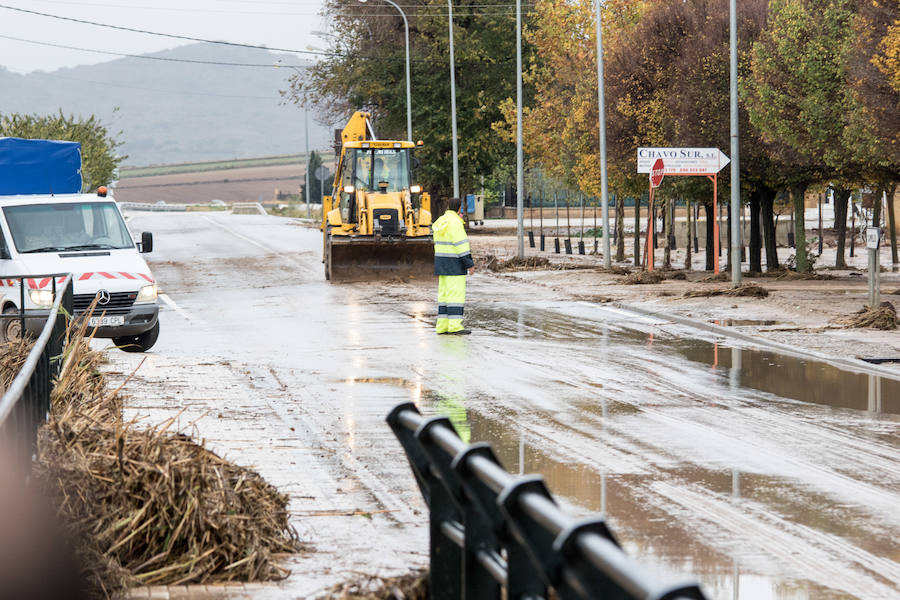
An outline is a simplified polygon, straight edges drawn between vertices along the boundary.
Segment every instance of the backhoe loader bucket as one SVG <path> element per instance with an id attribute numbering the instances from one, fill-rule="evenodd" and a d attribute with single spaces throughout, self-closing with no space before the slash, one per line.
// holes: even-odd
<path id="1" fill-rule="evenodd" d="M 400 240 L 376 240 L 370 237 L 356 238 L 329 236 L 325 253 L 325 277 L 332 282 L 345 282 L 402 279 L 408 278 L 426 280 L 433 278 L 434 260 L 433 242 L 430 236 L 418 238 L 408 238 Z"/>

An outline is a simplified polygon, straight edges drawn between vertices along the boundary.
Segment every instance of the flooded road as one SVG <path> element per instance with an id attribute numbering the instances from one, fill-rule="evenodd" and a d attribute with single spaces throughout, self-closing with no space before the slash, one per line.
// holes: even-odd
<path id="1" fill-rule="evenodd" d="M 470 277 L 466 324 L 475 331 L 468 338 L 433 335 L 435 282 L 328 285 L 322 274 L 320 233 L 277 218 L 213 214 L 131 214 L 132 231 L 152 230 L 157 244 L 150 264 L 163 292 L 161 339 L 135 377 L 133 412 L 152 422 L 181 411 L 182 428 L 191 428 L 236 462 L 255 464 L 262 474 L 291 495 L 297 529 L 316 551 L 291 560 L 295 573 L 271 597 L 309 597 L 355 572 L 392 575 L 427 562 L 427 516 L 404 455 L 383 420 L 393 404 L 413 399 L 426 413 L 448 415 L 466 440 L 491 442 L 509 472 L 541 473 L 559 499 L 575 513 L 604 512 L 627 551 L 658 570 L 698 577 L 711 598 L 757 600 L 898 598 L 900 584 L 900 382 L 864 372 L 851 373 L 821 362 L 778 354 L 703 331 L 601 305 L 572 301 L 549 289 L 487 275 Z M 141 357 L 116 353 L 112 368 L 126 375 Z"/>

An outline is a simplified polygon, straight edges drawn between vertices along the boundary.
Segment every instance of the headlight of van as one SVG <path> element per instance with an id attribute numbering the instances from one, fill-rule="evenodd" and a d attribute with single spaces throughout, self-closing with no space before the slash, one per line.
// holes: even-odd
<path id="1" fill-rule="evenodd" d="M 28 292 L 32 303 L 40 307 L 48 307 L 52 306 L 54 299 L 52 290 L 41 290 L 33 289 Z"/>
<path id="2" fill-rule="evenodd" d="M 138 294 L 135 300 L 135 303 L 152 302 L 156 300 L 158 295 L 158 292 L 156 284 L 153 284 L 144 286 L 140 289 Z"/>

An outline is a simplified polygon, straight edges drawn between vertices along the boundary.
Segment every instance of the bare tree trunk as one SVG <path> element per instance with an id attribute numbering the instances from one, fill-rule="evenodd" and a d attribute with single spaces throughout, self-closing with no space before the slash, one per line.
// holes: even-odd
<path id="1" fill-rule="evenodd" d="M 763 235 L 765 248 L 767 271 L 776 270 L 781 267 L 777 255 L 777 243 L 776 230 L 774 216 L 774 201 L 776 194 L 775 190 L 766 186 L 760 187 L 760 209 L 763 226 Z"/>
<path id="2" fill-rule="evenodd" d="M 640 231 L 640 210 L 641 198 L 639 197 L 635 199 L 634 226 L 634 266 L 641 267 Z M 647 235 L 651 235 L 651 233 L 648 229 Z"/>
<path id="3" fill-rule="evenodd" d="M 670 241 L 672 234 L 672 212 L 671 208 L 674 201 L 672 197 L 666 199 L 664 208 L 665 212 L 665 231 L 664 264 L 664 268 L 671 268 L 671 245 Z"/>
<path id="4" fill-rule="evenodd" d="M 760 230 L 760 215 L 761 193 L 758 188 L 752 191 L 750 195 L 750 228 L 749 251 L 749 272 L 761 272 L 761 254 L 762 248 Z"/>
<path id="5" fill-rule="evenodd" d="M 876 191 L 875 197 L 873 201 L 872 220 L 871 227 L 880 227 L 882 214 L 882 195 L 884 191 L 883 188 L 878 187 Z"/>
<path id="6" fill-rule="evenodd" d="M 850 189 L 842 188 L 836 188 L 834 194 L 834 208 L 835 220 L 834 227 L 837 239 L 837 246 L 835 262 L 835 267 L 839 269 L 843 269 L 847 268 L 845 257 L 847 226 L 848 202 L 852 192 Z"/>
<path id="7" fill-rule="evenodd" d="M 897 186 L 895 183 L 892 187 L 888 196 L 888 201 L 887 205 L 889 222 L 889 230 L 891 246 L 892 260 L 892 269 L 896 269 L 898 264 L 898 251 L 896 227 L 894 202 Z"/>
<path id="8" fill-rule="evenodd" d="M 730 207 L 730 201 L 729 204 L 719 208 L 724 208 L 726 212 L 726 220 L 725 224 L 726 234 L 726 272 L 730 273 L 732 269 L 732 260 L 740 260 L 740 257 L 732 257 L 732 229 L 731 225 L 732 221 L 732 211 Z"/>
<path id="9" fill-rule="evenodd" d="M 795 263 L 795 268 L 797 272 L 808 272 L 812 269 L 809 261 L 806 244 L 805 225 L 805 192 L 808 184 L 803 183 L 792 186 L 791 191 L 791 198 L 794 210 Z"/>
<path id="10" fill-rule="evenodd" d="M 692 208 L 689 199 L 686 202 L 687 213 L 686 230 L 686 256 L 684 266 L 684 270 L 691 270 L 692 266 Z"/>
<path id="11" fill-rule="evenodd" d="M 714 254 L 714 222 L 716 218 L 713 207 L 712 202 L 704 203 L 706 219 L 706 270 L 710 271 L 714 270 L 714 261 L 719 259 Z"/>
<path id="12" fill-rule="evenodd" d="M 616 224 L 616 251 L 615 260 L 622 263 L 625 259 L 625 250 L 624 227 L 625 212 L 624 197 L 618 193 L 615 196 Z"/>

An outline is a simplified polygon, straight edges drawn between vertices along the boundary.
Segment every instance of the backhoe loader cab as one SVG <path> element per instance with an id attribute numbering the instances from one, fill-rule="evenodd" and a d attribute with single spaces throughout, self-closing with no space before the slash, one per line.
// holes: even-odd
<path id="1" fill-rule="evenodd" d="M 368 113 L 356 112 L 342 133 L 341 157 L 335 175 L 332 195 L 323 198 L 323 257 L 326 278 L 332 281 L 352 281 L 378 279 L 390 277 L 427 277 L 432 273 L 433 253 L 431 230 L 430 196 L 414 183 L 413 158 L 410 153 L 416 148 L 412 142 L 375 140 Z"/>

